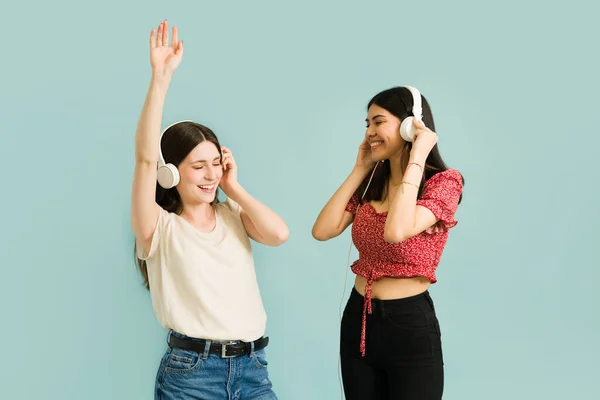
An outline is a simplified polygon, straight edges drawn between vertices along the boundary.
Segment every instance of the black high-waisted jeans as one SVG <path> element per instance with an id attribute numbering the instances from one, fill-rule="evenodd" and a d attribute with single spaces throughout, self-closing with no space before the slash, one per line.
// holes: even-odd
<path id="1" fill-rule="evenodd" d="M 428 291 L 412 297 L 390 300 L 372 300 L 372 314 L 367 314 L 366 333 L 366 352 L 363 358 L 360 351 L 361 327 L 364 298 L 353 288 L 342 318 L 340 352 L 344 391 L 347 400 L 441 400 L 443 391 L 443 362 L 440 330 L 433 303 Z"/>

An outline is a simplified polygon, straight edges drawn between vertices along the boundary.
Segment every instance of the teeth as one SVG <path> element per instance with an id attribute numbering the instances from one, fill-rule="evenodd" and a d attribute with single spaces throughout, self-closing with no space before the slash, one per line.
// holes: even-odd
<path id="1" fill-rule="evenodd" d="M 199 187 L 205 190 L 209 190 L 213 189 L 215 185 L 214 184 L 212 185 L 200 185 Z"/>
<path id="2" fill-rule="evenodd" d="M 384 142 L 380 141 L 375 141 L 377 142 L 373 142 L 369 145 L 372 147 L 374 147 Z"/>

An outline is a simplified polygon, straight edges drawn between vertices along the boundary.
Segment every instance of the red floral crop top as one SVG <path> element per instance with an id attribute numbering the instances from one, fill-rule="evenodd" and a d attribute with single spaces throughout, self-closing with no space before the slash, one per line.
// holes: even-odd
<path id="1" fill-rule="evenodd" d="M 450 169 L 435 174 L 425 182 L 422 193 L 416 204 L 430 209 L 439 221 L 436 225 L 417 235 L 396 244 L 387 242 L 384 238 L 384 229 L 388 212 L 378 213 L 370 203 L 365 202 L 357 209 L 359 202 L 357 193 L 352 197 L 345 210 L 355 214 L 352 229 L 353 242 L 359 253 L 359 258 L 351 266 L 353 272 L 367 280 L 365 292 L 361 341 L 361 354 L 365 355 L 366 313 L 371 313 L 371 296 L 373 283 L 383 277 L 393 277 L 406 278 L 420 276 L 428 278 L 432 284 L 437 282 L 435 273 L 448 237 L 448 230 L 458 224 L 454 217 L 462 191 L 462 177 L 458 171 Z"/>

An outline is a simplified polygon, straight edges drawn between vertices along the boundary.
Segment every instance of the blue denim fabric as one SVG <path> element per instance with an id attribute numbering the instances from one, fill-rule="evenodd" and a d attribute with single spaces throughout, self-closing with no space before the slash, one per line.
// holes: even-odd
<path id="1" fill-rule="evenodd" d="M 155 392 L 155 400 L 273 400 L 277 400 L 268 375 L 265 350 L 255 351 L 248 355 L 231 358 L 223 358 L 215 354 L 208 354 L 208 348 L 211 342 L 207 341 L 205 351 L 201 353 L 169 347 L 162 359 L 156 379 Z M 171 335 L 183 338 L 187 337 L 173 331 Z"/>

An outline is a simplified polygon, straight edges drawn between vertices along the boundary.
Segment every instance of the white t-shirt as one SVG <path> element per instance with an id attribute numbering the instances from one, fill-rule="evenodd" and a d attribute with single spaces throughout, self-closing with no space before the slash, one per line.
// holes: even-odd
<path id="1" fill-rule="evenodd" d="M 240 216 L 240 206 L 228 198 L 224 203 L 216 204 L 216 228 L 211 232 L 201 232 L 184 219 L 161 208 L 159 217 L 149 253 L 145 254 L 138 243 L 138 257 L 146 261 L 153 308 L 159 322 L 164 327 L 191 337 L 214 340 L 233 340 L 254 341 L 265 334 L 266 316 L 256 277 L 250 241 Z"/>

